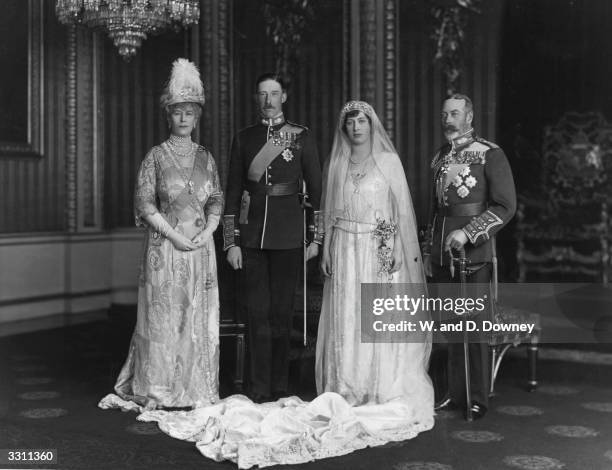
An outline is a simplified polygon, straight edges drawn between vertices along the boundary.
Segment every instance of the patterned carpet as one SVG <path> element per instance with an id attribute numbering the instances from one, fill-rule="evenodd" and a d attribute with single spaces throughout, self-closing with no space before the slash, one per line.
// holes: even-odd
<path id="1" fill-rule="evenodd" d="M 0 338 L 0 449 L 17 448 L 57 448 L 59 463 L 44 468 L 65 469 L 233 469 L 234 465 L 226 462 L 216 463 L 201 457 L 193 444 L 172 439 L 159 431 L 155 424 L 136 422 L 134 414 L 99 410 L 95 405 L 103 395 L 110 392 L 123 357 L 129 332 L 119 332 L 107 321 Z M 509 356 L 502 365 L 497 387 L 498 395 L 492 400 L 490 413 L 481 421 L 467 424 L 457 412 L 443 412 L 438 415 L 435 428 L 413 440 L 360 451 L 346 456 L 281 469 L 320 469 L 467 470 L 521 469 L 526 470 L 612 470 L 612 365 L 606 361 L 572 359 L 572 355 L 557 354 L 551 349 L 545 351 L 539 365 L 540 387 L 536 393 L 526 393 L 522 387 L 526 372 L 524 354 Z M 314 392 L 312 382 L 302 377 L 300 396 L 310 399 Z M 228 377 L 222 377 L 222 395 L 231 393 Z M 578 350 L 573 353 L 578 358 L 587 357 Z M 296 364 L 297 371 L 308 368 Z M 294 373 L 294 382 L 299 384 L 299 377 Z"/>

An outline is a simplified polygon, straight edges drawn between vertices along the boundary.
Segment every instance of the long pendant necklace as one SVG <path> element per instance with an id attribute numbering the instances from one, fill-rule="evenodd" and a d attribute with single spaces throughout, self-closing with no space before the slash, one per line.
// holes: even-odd
<path id="1" fill-rule="evenodd" d="M 349 168 L 349 175 L 351 179 L 352 183 L 354 187 L 354 193 L 360 193 L 360 185 L 361 181 L 366 175 L 369 170 L 369 165 L 367 165 L 369 158 L 369 156 L 360 162 L 356 162 L 349 158 L 349 162 L 353 167 L 353 169 Z"/>
<path id="2" fill-rule="evenodd" d="M 167 142 L 169 150 L 169 153 L 181 177 L 184 181 L 188 189 L 189 194 L 194 194 L 195 190 L 195 185 L 193 181 L 193 177 L 196 163 L 195 154 L 195 146 L 190 140 L 191 149 L 186 153 L 180 153 L 176 148 L 176 144 L 171 135 Z M 193 162 L 191 166 L 191 171 L 183 167 L 176 158 L 175 154 L 182 158 L 188 158 L 193 156 Z"/>

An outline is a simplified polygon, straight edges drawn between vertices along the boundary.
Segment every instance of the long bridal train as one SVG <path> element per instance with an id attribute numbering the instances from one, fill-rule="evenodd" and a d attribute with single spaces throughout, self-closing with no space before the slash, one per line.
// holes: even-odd
<path id="1" fill-rule="evenodd" d="M 163 432 L 174 438 L 194 442 L 199 451 L 205 456 L 216 461 L 229 460 L 237 464 L 239 468 L 246 469 L 256 465 L 263 467 L 280 464 L 297 464 L 328 457 L 344 455 L 369 446 L 379 446 L 392 441 L 400 441 L 414 438 L 418 434 L 433 427 L 434 419 L 428 407 L 398 399 L 381 404 L 370 404 L 352 407 L 346 400 L 336 393 L 326 392 L 309 402 L 305 402 L 295 396 L 281 399 L 275 402 L 256 404 L 243 395 L 232 395 L 212 405 L 188 411 L 172 411 L 152 410 L 143 412 L 137 417 L 138 421 L 157 422 Z M 123 400 L 112 393 L 101 399 L 99 406 L 104 409 L 143 410 L 130 402 Z"/>

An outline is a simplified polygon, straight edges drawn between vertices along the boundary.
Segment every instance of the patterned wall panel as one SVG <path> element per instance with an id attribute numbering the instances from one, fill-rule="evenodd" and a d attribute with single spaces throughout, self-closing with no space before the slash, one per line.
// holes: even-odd
<path id="1" fill-rule="evenodd" d="M 232 53 L 232 2 L 221 0 L 201 0 L 201 18 L 199 29 L 195 30 L 193 40 L 196 46 L 193 55 L 198 60 L 206 93 L 206 105 L 203 112 L 201 130 L 202 137 L 201 141 L 213 154 L 218 164 L 221 180 L 225 182 L 228 163 L 230 141 L 233 128 L 233 104 L 232 86 L 233 82 Z"/>

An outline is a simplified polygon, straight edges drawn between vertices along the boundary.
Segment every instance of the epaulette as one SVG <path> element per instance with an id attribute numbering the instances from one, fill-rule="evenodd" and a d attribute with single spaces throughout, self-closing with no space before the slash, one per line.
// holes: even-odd
<path id="1" fill-rule="evenodd" d="M 499 148 L 499 146 L 498 145 L 483 138 L 478 136 L 478 137 L 475 138 L 475 141 L 487 146 L 492 149 Z"/>
<path id="2" fill-rule="evenodd" d="M 309 131 L 309 128 L 306 126 L 298 124 L 288 120 L 285 120 L 286 124 L 296 127 L 300 129 L 300 132 L 306 130 L 304 131 Z"/>

